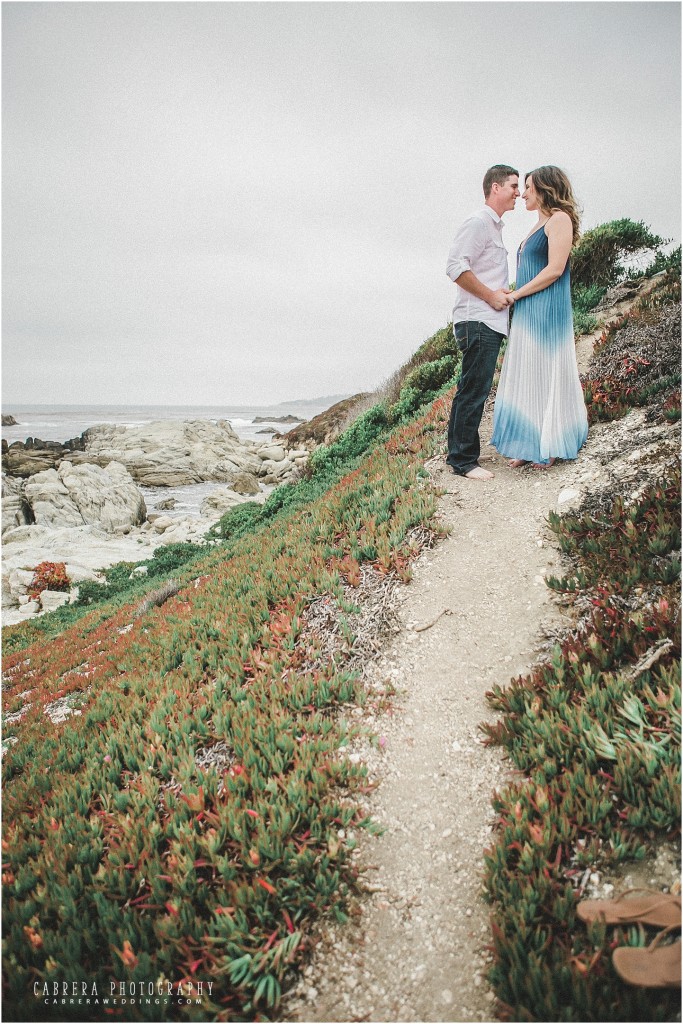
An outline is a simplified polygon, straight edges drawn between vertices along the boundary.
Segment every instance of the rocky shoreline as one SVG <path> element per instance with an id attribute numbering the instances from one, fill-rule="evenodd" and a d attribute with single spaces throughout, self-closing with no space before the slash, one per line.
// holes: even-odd
<path id="1" fill-rule="evenodd" d="M 227 421 L 165 420 L 134 427 L 101 424 L 62 444 L 30 438 L 25 442 L 3 443 L 2 518 L 3 569 L 2 576 L 3 623 L 19 622 L 77 598 L 78 583 L 86 579 L 101 580 L 100 570 L 120 561 L 139 561 L 151 556 L 159 546 L 188 541 L 201 542 L 209 528 L 231 507 L 245 501 L 264 501 L 275 486 L 296 478 L 308 461 L 312 445 L 242 441 Z M 180 487 L 207 482 L 217 484 L 202 502 L 199 516 L 169 516 L 174 499 L 156 502 L 154 511 L 148 511 L 142 488 Z M 73 588 L 70 593 L 44 591 L 34 600 L 29 593 L 36 565 L 44 561 L 64 563 Z"/>

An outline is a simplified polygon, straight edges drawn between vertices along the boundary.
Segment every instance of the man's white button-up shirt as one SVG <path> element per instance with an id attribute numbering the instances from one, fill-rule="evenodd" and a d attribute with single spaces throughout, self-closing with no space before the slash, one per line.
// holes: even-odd
<path id="1" fill-rule="evenodd" d="M 456 283 L 457 297 L 453 312 L 453 324 L 468 321 L 480 321 L 499 333 L 508 335 L 508 308 L 497 312 L 488 303 L 457 285 L 457 278 L 466 271 L 471 271 L 479 281 L 493 290 L 508 287 L 508 254 L 502 240 L 502 220 L 489 206 L 485 206 L 465 220 L 458 231 L 449 252 L 446 272 L 449 278 Z"/>

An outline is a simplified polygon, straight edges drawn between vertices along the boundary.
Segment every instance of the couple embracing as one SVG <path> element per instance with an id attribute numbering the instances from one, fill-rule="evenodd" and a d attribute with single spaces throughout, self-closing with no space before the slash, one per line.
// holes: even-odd
<path id="1" fill-rule="evenodd" d="M 543 166 L 525 175 L 523 196 L 527 210 L 537 213 L 538 220 L 518 249 L 515 290 L 508 289 L 508 255 L 502 240 L 502 214 L 512 210 L 520 194 L 518 171 L 507 165 L 495 165 L 486 172 L 483 184 L 485 206 L 462 223 L 448 256 L 447 275 L 457 284 L 458 294 L 453 313 L 454 333 L 462 353 L 461 377 L 450 414 L 447 461 L 457 475 L 479 480 L 491 479 L 493 474 L 479 465 L 480 452 L 479 429 L 484 406 L 490 390 L 502 340 L 509 335 L 495 402 L 492 444 L 516 469 L 530 463 L 542 469 L 552 465 L 556 459 L 575 459 L 588 433 L 585 405 L 576 362 L 570 292 L 569 254 L 579 235 L 579 213 L 570 183 L 563 171 L 553 166 Z M 514 304 L 514 319 L 508 332 L 509 311 Z"/>

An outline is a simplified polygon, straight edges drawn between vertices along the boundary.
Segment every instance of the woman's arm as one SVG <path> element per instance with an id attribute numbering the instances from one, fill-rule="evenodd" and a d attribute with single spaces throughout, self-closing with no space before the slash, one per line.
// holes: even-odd
<path id="1" fill-rule="evenodd" d="M 573 227 L 569 215 L 563 211 L 556 211 L 551 216 L 544 227 L 548 240 L 548 265 L 542 271 L 526 284 L 510 293 L 510 298 L 516 301 L 546 288 L 559 279 L 565 269 L 572 245 L 573 237 Z"/>

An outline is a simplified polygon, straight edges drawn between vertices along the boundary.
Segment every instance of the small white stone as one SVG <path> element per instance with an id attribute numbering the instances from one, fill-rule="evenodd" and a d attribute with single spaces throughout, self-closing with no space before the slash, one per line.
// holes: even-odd
<path id="1" fill-rule="evenodd" d="M 556 511 L 566 510 L 580 503 L 581 497 L 581 492 L 574 488 L 569 487 L 563 489 L 559 494 L 556 503 Z"/>

